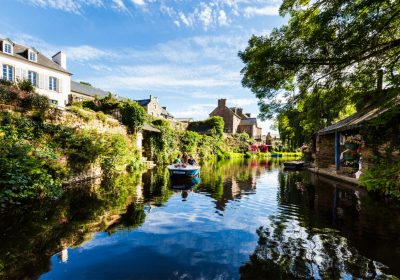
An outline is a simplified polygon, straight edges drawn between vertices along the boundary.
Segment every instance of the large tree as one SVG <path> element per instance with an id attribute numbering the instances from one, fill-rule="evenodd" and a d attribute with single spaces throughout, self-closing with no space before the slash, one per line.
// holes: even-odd
<path id="1" fill-rule="evenodd" d="M 238 54 L 246 66 L 242 69 L 243 78 L 242 84 L 252 90 L 258 99 L 262 118 L 271 118 L 277 113 L 285 113 L 295 110 L 299 111 L 299 104 L 307 107 L 318 120 L 314 122 L 314 126 L 322 126 L 330 123 L 341 114 L 341 110 L 350 104 L 361 106 L 365 100 L 365 94 L 375 88 L 379 69 L 384 69 L 384 84 L 389 87 L 398 86 L 400 82 L 400 1 L 396 0 L 284 0 L 280 8 L 280 15 L 289 17 L 288 24 L 274 30 L 267 36 L 253 36 L 249 41 L 248 47 Z"/>

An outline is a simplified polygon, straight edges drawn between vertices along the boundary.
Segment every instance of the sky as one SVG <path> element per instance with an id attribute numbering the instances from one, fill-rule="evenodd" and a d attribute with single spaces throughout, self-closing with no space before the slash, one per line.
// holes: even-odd
<path id="1" fill-rule="evenodd" d="M 237 54 L 246 48 L 249 38 L 253 35 L 266 35 L 274 28 L 286 23 L 285 19 L 277 14 L 282 0 L 91 0 L 1 0 L 0 13 L 0 37 L 9 38 L 17 43 L 32 47 L 50 57 L 61 50 L 67 54 L 67 68 L 73 75 L 72 80 L 88 82 L 94 86 L 131 99 L 146 99 L 150 95 L 158 97 L 161 106 L 166 106 L 168 111 L 174 116 L 184 118 L 189 117 L 199 120 L 206 119 L 208 115 L 216 106 L 218 98 L 226 98 L 229 106 L 243 107 L 245 111 L 257 117 L 258 111 L 257 100 L 250 90 L 242 87 L 240 71 L 244 66 Z M 272 121 L 260 122 L 264 134 L 271 130 Z"/>

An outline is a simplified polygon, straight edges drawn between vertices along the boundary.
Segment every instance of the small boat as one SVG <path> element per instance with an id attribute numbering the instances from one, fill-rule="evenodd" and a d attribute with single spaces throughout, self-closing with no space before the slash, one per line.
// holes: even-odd
<path id="1" fill-rule="evenodd" d="M 168 169 L 172 177 L 194 177 L 199 174 L 200 168 L 200 166 L 192 165 L 172 164 L 168 166 Z"/>
<path id="2" fill-rule="evenodd" d="M 304 167 L 304 163 L 305 165 L 304 161 L 288 161 L 283 163 L 285 169 L 293 169 L 291 170 L 296 169 L 294 170 L 303 169 Z"/>

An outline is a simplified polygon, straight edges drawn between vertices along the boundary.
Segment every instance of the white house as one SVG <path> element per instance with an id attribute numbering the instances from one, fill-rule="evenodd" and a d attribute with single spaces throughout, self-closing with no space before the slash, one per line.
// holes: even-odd
<path id="1" fill-rule="evenodd" d="M 48 96 L 51 102 L 55 105 L 62 107 L 67 105 L 71 87 L 71 74 L 67 70 L 66 56 L 64 52 L 59 52 L 50 59 L 45 56 L 35 49 L 17 44 L 8 39 L 0 39 L 0 67 L 1 65 L 0 79 L 16 82 L 25 79 L 29 79 L 35 88 L 37 93 Z"/>

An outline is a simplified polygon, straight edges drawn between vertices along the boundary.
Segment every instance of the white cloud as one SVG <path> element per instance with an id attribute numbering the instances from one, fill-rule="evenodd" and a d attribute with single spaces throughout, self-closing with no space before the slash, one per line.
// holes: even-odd
<path id="1" fill-rule="evenodd" d="M 198 15 L 199 19 L 202 23 L 205 29 L 206 29 L 213 23 L 213 19 L 212 10 L 209 6 L 203 3 L 201 3 L 201 10 Z"/>
<path id="2" fill-rule="evenodd" d="M 48 8 L 62 10 L 68 12 L 79 14 L 81 13 L 83 8 L 86 6 L 102 7 L 104 5 L 102 1 L 103 0 L 19 0 L 20 2 L 29 4 L 42 8 Z"/>
<path id="3" fill-rule="evenodd" d="M 238 98 L 234 99 L 230 99 L 228 103 L 234 106 L 242 107 L 250 105 L 257 104 L 257 100 L 255 99 L 251 99 L 245 98 L 247 99 L 241 98 Z"/>
<path id="4" fill-rule="evenodd" d="M 187 17 L 183 12 L 179 12 L 179 17 L 182 23 L 183 23 L 187 26 L 192 26 L 193 23 L 191 19 L 189 18 L 191 17 Z"/>
<path id="5" fill-rule="evenodd" d="M 218 19 L 219 24 L 222 26 L 228 25 L 228 19 L 226 14 L 224 10 L 220 10 L 219 12 Z"/>
<path id="6" fill-rule="evenodd" d="M 119 11 L 129 13 L 129 11 L 125 4 L 123 0 L 112 0 L 113 5 L 111 6 L 115 9 Z"/>
<path id="7" fill-rule="evenodd" d="M 133 4 L 140 6 L 144 6 L 145 5 L 145 1 L 143 0 L 131 0 Z"/>
<path id="8" fill-rule="evenodd" d="M 111 58 L 115 58 L 118 56 L 114 53 L 98 49 L 91 46 L 85 45 L 80 45 L 82 46 L 68 47 L 64 47 L 63 49 L 67 55 L 67 59 L 79 62 L 86 62 L 96 60 L 103 60 L 103 61 Z"/>
<path id="9" fill-rule="evenodd" d="M 246 17 L 258 16 L 262 16 L 279 15 L 279 6 L 271 6 L 259 7 L 249 6 L 244 9 L 244 13 Z"/>

